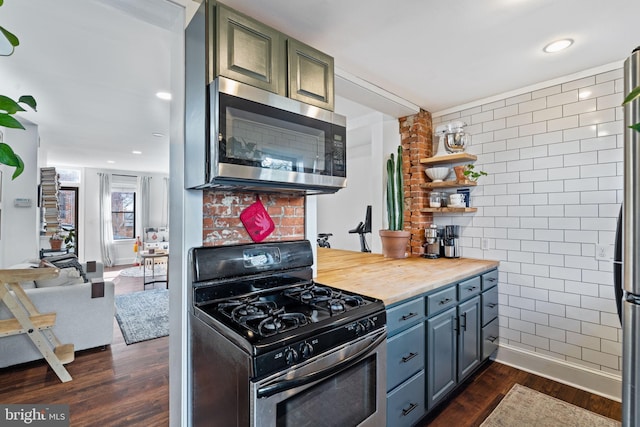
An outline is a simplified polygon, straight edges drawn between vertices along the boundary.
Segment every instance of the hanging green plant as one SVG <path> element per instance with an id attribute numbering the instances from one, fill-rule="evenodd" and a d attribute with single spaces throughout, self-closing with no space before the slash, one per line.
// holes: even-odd
<path id="1" fill-rule="evenodd" d="M 16 101 L 7 96 L 0 95 L 0 126 L 15 129 L 25 129 L 22 124 L 14 115 L 19 112 L 26 111 L 20 104 L 25 105 L 36 111 L 36 101 L 31 95 L 23 95 Z M 15 153 L 10 145 L 4 142 L 0 141 L 0 163 L 15 168 L 12 179 L 17 178 L 24 170 L 24 164 L 20 156 Z M 0 56 L 10 56 L 19 44 L 19 38 L 0 25 Z M 5 1 L 0 0 L 0 7 Z"/>

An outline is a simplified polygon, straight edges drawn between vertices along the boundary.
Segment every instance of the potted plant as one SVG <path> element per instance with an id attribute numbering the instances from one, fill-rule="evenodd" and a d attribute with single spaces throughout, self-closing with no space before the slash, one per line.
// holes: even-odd
<path id="1" fill-rule="evenodd" d="M 62 236 L 57 232 L 51 236 L 49 240 L 51 249 L 54 250 L 61 250 L 62 244 L 64 240 L 63 236 Z"/>
<path id="2" fill-rule="evenodd" d="M 404 231 L 404 192 L 402 162 L 402 147 L 398 145 L 397 154 L 397 159 L 392 152 L 386 164 L 387 172 L 387 192 L 386 196 L 387 206 L 388 229 L 378 231 L 381 238 L 383 255 L 388 258 L 405 258 L 407 255 L 406 249 L 411 235 L 409 231 Z"/>
<path id="3" fill-rule="evenodd" d="M 32 96 L 26 95 L 22 96 L 16 101 L 6 96 L 0 95 L 0 126 L 17 129 L 24 129 L 22 123 L 14 117 L 15 114 L 24 110 L 20 104 L 26 105 L 36 111 L 36 101 Z M 15 168 L 12 179 L 16 178 L 24 171 L 24 164 L 20 156 L 13 151 L 12 147 L 0 140 L 0 163 Z M 19 44 L 19 39 L 13 34 L 0 25 L 0 56 L 9 56 Z M 0 0 L 0 7 L 4 3 Z"/>

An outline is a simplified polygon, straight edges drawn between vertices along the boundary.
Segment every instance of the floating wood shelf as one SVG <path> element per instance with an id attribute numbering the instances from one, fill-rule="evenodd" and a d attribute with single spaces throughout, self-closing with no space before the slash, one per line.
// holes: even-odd
<path id="1" fill-rule="evenodd" d="M 450 188 L 463 187 L 468 187 L 477 186 L 477 182 L 468 180 L 463 181 L 453 181 L 431 182 L 420 184 L 421 188 L 430 189 Z"/>
<path id="2" fill-rule="evenodd" d="M 459 153 L 439 156 L 435 157 L 425 158 L 420 159 L 420 163 L 424 165 L 435 165 L 451 163 L 455 163 L 471 161 L 476 161 L 478 156 L 471 154 L 467 153 L 463 153 Z"/>
<path id="3" fill-rule="evenodd" d="M 434 208 L 428 207 L 430 208 L 426 208 L 420 209 L 420 212 L 425 213 L 470 213 L 477 212 L 477 208 L 469 207 L 470 208 L 464 207 L 459 208 L 451 207 L 438 208 Z"/>

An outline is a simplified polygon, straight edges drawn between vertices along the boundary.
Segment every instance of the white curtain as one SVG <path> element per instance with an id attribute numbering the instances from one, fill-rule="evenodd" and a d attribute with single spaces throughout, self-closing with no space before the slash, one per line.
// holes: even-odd
<path id="1" fill-rule="evenodd" d="M 164 176 L 163 181 L 163 185 L 162 218 L 162 226 L 169 227 L 169 208 L 170 204 L 169 197 L 169 178 Z"/>
<path id="2" fill-rule="evenodd" d="M 152 176 L 139 176 L 140 198 L 140 215 L 142 230 L 150 226 L 150 195 L 151 191 L 150 186 Z"/>
<path id="3" fill-rule="evenodd" d="M 113 242 L 112 211 L 111 202 L 111 179 L 110 174 L 104 173 L 98 173 L 100 182 L 99 191 L 100 232 L 100 245 L 102 257 L 104 265 L 109 267 L 114 265 L 115 257 Z"/>

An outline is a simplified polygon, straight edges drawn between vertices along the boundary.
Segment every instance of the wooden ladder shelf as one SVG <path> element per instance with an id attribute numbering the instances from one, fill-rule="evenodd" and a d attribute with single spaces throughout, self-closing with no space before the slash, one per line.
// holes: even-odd
<path id="1" fill-rule="evenodd" d="M 56 313 L 40 313 L 19 284 L 19 282 L 38 280 L 57 277 L 59 272 L 58 268 L 39 268 L 37 269 L 18 269 L 0 270 L 0 299 L 8 308 L 15 318 L 0 320 L 0 338 L 20 334 L 25 334 L 29 337 L 62 382 L 67 382 L 73 379 L 63 365 L 74 361 L 74 344 L 61 344 L 51 329 L 55 325 Z"/>

